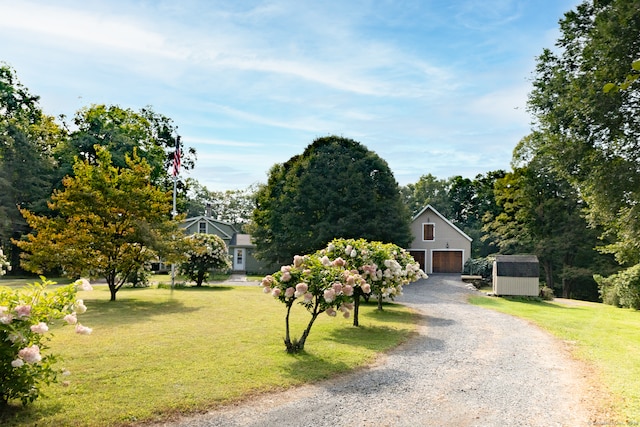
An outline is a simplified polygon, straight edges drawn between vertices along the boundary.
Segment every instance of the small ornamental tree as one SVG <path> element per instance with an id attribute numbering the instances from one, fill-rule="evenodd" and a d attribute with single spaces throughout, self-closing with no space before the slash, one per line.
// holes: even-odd
<path id="1" fill-rule="evenodd" d="M 344 257 L 347 269 L 358 271 L 369 286 L 371 293 L 376 296 L 378 303 L 378 309 L 382 311 L 382 300 L 387 299 L 392 299 L 402 294 L 402 287 L 427 276 L 420 268 L 419 263 L 415 261 L 413 257 L 403 249 L 394 244 L 368 241 L 364 239 L 335 239 L 328 244 L 327 248 L 318 252 L 331 258 Z M 360 296 L 364 296 L 361 287 L 354 292 L 354 317 L 353 322 L 354 326 L 359 326 L 358 319 Z"/>
<path id="2" fill-rule="evenodd" d="M 355 290 L 362 287 L 361 292 L 369 293 L 369 286 L 356 271 L 351 271 L 345 268 L 345 260 L 339 257 L 332 260 L 327 255 L 313 254 L 303 256 L 295 255 L 293 264 L 281 267 L 280 271 L 265 277 L 262 281 L 263 290 L 286 305 L 287 310 L 285 319 L 286 329 L 284 341 L 288 353 L 297 353 L 303 350 L 306 340 L 315 321 L 320 314 L 324 312 L 330 316 L 336 316 L 338 311 L 342 312 L 344 317 L 348 318 L 353 307 L 353 297 Z M 291 339 L 290 327 L 289 322 L 291 309 L 296 302 L 303 306 L 311 314 L 311 318 L 306 328 L 299 339 Z"/>
<path id="3" fill-rule="evenodd" d="M 196 286 L 200 287 L 204 281 L 208 280 L 210 270 L 226 271 L 232 267 L 226 244 L 219 236 L 213 234 L 197 233 L 185 238 L 187 244 L 186 259 L 179 267 L 180 273 L 185 275 L 191 280 L 196 282 Z"/>
<path id="4" fill-rule="evenodd" d="M 48 327 L 57 320 L 62 320 L 66 324 L 75 325 L 76 334 L 86 335 L 91 333 L 92 329 L 78 323 L 77 315 L 86 312 L 86 307 L 82 300 L 76 299 L 77 290 L 92 290 L 91 286 L 87 280 L 81 279 L 69 285 L 53 289 L 47 287 L 55 283 L 42 279 L 42 283 L 31 284 L 25 289 L 12 289 L 0 286 L 0 411 L 9 404 L 10 400 L 19 399 L 24 406 L 40 397 L 40 386 L 57 381 L 59 374 L 68 375 L 69 371 L 53 369 L 57 358 L 52 354 L 42 354 L 48 348 L 47 343 L 51 338 Z"/>

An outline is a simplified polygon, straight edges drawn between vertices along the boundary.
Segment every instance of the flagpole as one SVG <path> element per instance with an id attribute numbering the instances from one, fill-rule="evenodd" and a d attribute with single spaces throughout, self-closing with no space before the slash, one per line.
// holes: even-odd
<path id="1" fill-rule="evenodd" d="M 173 197 L 172 218 L 174 220 L 177 215 L 177 180 L 179 171 L 180 161 L 180 136 L 178 135 L 176 139 L 176 145 L 174 153 L 173 170 Z M 171 268 L 171 288 L 173 291 L 175 284 L 175 265 L 176 264 L 172 263 Z"/>

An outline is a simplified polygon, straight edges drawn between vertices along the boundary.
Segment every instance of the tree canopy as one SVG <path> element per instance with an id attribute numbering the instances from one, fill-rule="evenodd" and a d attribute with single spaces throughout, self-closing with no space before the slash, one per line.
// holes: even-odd
<path id="1" fill-rule="evenodd" d="M 542 152 L 557 172 L 575 186 L 588 205 L 588 217 L 592 225 L 603 225 L 607 237 L 614 241 L 603 249 L 614 254 L 623 265 L 632 265 L 640 262 L 640 97 L 640 87 L 637 80 L 631 80 L 624 90 L 602 90 L 610 82 L 626 81 L 635 60 L 640 56 L 640 0 L 608 0 L 603 1 L 585 1 L 566 14 L 560 22 L 561 35 L 556 44 L 556 51 L 547 49 L 539 56 L 534 81 L 534 88 L 529 99 L 529 107 L 536 120 L 530 150 L 531 154 Z"/>
<path id="2" fill-rule="evenodd" d="M 353 140 L 336 136 L 317 138 L 302 154 L 293 157 L 283 164 L 276 164 L 271 168 L 267 184 L 260 188 L 257 194 L 257 206 L 253 213 L 251 231 L 257 246 L 257 256 L 266 261 L 280 264 L 288 262 L 297 254 L 314 253 L 335 238 L 360 238 L 391 243 L 406 247 L 411 240 L 409 212 L 402 200 L 398 185 L 388 165 L 384 160 L 361 144 Z"/>
<path id="3" fill-rule="evenodd" d="M 39 98 L 33 95 L 19 82 L 15 72 L 9 66 L 0 64 L 0 245 L 7 245 L 12 237 L 18 236 L 27 230 L 26 224 L 19 211 L 19 207 L 41 213 L 47 210 L 46 201 L 52 192 L 55 163 L 51 156 L 52 149 L 64 138 L 65 133 L 55 122 L 53 117 L 45 115 L 39 107 Z"/>
<path id="4" fill-rule="evenodd" d="M 160 255 L 171 256 L 173 244 L 182 236 L 182 231 L 171 217 L 171 194 L 158 189 L 151 184 L 151 166 L 135 154 L 124 157 L 127 167 L 119 168 L 113 165 L 109 151 L 105 148 L 97 146 L 95 164 L 78 160 L 74 165 L 74 175 L 64 178 L 64 189 L 55 191 L 51 198 L 50 207 L 55 215 L 51 217 L 37 215 L 25 209 L 20 210 L 34 231 L 16 244 L 23 250 L 23 264 L 28 270 L 40 273 L 48 269 L 61 268 L 64 274 L 72 277 L 89 276 L 106 278 L 111 294 L 111 300 L 115 301 L 117 291 L 126 283 L 128 276 L 142 265 Z"/>

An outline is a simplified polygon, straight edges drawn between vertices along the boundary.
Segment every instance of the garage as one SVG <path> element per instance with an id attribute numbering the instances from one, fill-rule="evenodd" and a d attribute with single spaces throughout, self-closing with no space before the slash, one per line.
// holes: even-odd
<path id="1" fill-rule="evenodd" d="M 415 261 L 419 263 L 420 267 L 423 271 L 428 271 L 426 270 L 425 257 L 425 251 L 423 250 L 410 250 L 409 252 L 413 257 Z"/>
<path id="2" fill-rule="evenodd" d="M 463 269 L 463 252 L 452 250 L 447 251 L 435 250 L 432 253 L 432 259 L 433 273 L 461 273 Z"/>

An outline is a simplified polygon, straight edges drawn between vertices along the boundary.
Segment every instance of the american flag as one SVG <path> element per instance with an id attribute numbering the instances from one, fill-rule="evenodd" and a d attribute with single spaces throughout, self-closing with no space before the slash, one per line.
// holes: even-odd
<path id="1" fill-rule="evenodd" d="M 178 175 L 179 175 L 180 166 L 181 162 L 180 143 L 180 137 L 179 135 L 176 139 L 176 145 L 174 154 L 173 159 L 173 175 L 174 177 Z"/>

